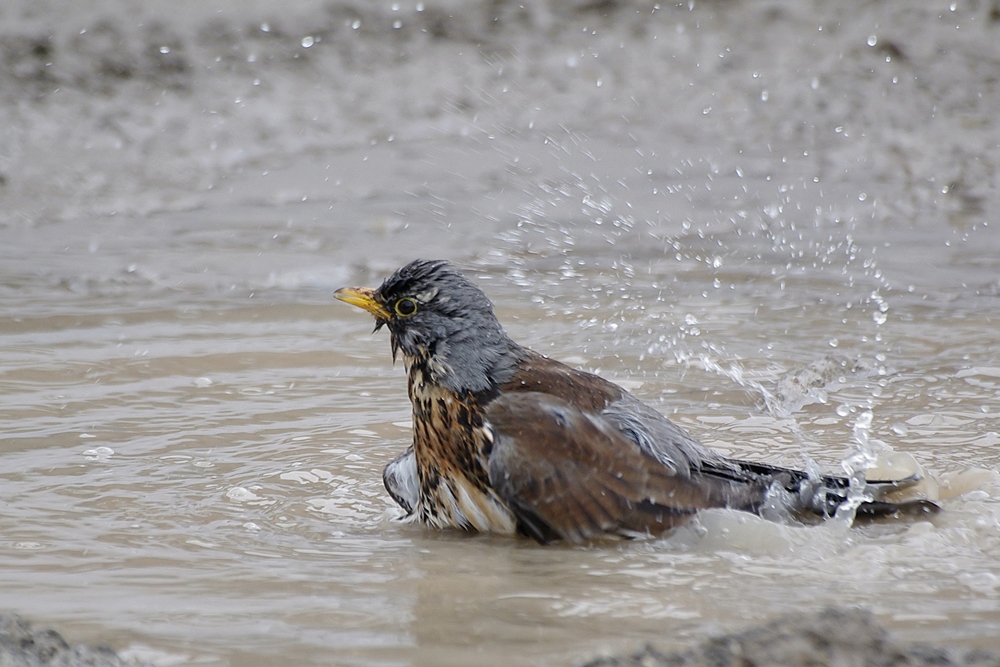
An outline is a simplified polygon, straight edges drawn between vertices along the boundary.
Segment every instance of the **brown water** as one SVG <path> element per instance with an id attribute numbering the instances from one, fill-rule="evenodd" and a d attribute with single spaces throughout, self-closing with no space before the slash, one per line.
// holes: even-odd
<path id="1" fill-rule="evenodd" d="M 1000 234 L 997 229 L 995 84 L 972 61 L 996 44 L 985 13 L 920 4 L 923 15 L 812 16 L 778 4 L 774 12 L 724 5 L 671 8 L 647 21 L 622 10 L 607 17 L 551 4 L 559 29 L 539 15 L 504 24 L 506 47 L 469 46 L 482 17 L 452 9 L 458 26 L 427 43 L 409 35 L 404 61 L 391 23 L 347 46 L 340 14 L 301 7 L 273 43 L 258 44 L 261 17 L 190 15 L 149 29 L 154 2 L 115 26 L 126 39 L 186 53 L 190 68 L 143 70 L 96 92 L 67 73 L 77 30 L 100 23 L 88 14 L 53 23 L 54 79 L 9 67 L 3 225 L 0 229 L 0 604 L 81 640 L 101 641 L 164 665 L 558 665 L 649 641 L 669 649 L 779 613 L 837 604 L 866 606 L 903 638 L 1000 650 Z M 483 285 L 515 340 L 621 383 L 719 450 L 742 457 L 835 470 L 859 450 L 912 455 L 937 485 L 944 512 L 929 519 L 866 525 L 789 526 L 729 512 L 706 512 L 695 525 L 660 540 L 543 548 L 525 540 L 436 532 L 403 522 L 381 485 L 380 470 L 410 440 L 405 378 L 367 316 L 330 298 L 344 284 L 372 284 L 415 256 L 453 258 Z M 222 109 L 228 86 L 258 87 L 269 86 L 250 117 Z M 367 25 L 399 15 L 419 26 L 432 5 L 357 13 Z M 46 22 L 23 7 L 6 15 L 8 39 Z M 220 43 L 242 55 L 221 74 L 210 69 Z M 897 31 L 881 50 L 865 41 L 891 19 Z M 948 69 L 919 44 L 949 44 Z M 836 28 L 835 43 L 817 42 L 816 25 Z M 318 122 L 311 114 L 334 99 L 339 106 Z M 298 69 L 296 53 L 309 53 L 309 69 Z M 757 41 L 759 29 L 782 38 Z"/>

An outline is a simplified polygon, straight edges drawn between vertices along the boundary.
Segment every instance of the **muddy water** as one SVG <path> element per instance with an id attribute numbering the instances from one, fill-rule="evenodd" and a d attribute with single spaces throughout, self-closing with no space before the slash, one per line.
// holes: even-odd
<path id="1" fill-rule="evenodd" d="M 1000 650 L 1000 347 L 1000 236 L 997 232 L 995 87 L 978 64 L 995 43 L 986 11 L 928 4 L 897 16 L 800 14 L 798 8 L 678 7 L 642 18 L 622 9 L 605 16 L 567 4 L 493 23 L 459 7 L 317 9 L 305 2 L 281 22 L 257 6 L 251 18 L 201 9 L 173 18 L 151 4 L 121 19 L 112 1 L 58 22 L 26 6 L 3 15 L 7 52 L 0 261 L 0 604 L 81 640 L 100 641 L 164 665 L 557 665 L 649 641 L 672 648 L 779 613 L 833 604 L 865 606 L 904 638 Z M 528 346 L 621 383 L 711 445 L 735 456 L 836 470 L 860 450 L 912 456 L 924 469 L 945 511 L 930 519 L 857 526 L 838 520 L 816 528 L 778 524 L 728 512 L 706 512 L 695 525 L 659 540 L 544 549 L 524 540 L 434 532 L 403 523 L 381 485 L 380 470 L 410 439 L 404 376 L 365 315 L 330 298 L 344 284 L 374 284 L 397 266 L 417 256 L 450 258 L 465 267 L 492 297 L 511 335 Z M 132 48 L 137 56 L 125 74 L 108 57 Z M 435 10 L 435 39 L 421 42 Z"/>

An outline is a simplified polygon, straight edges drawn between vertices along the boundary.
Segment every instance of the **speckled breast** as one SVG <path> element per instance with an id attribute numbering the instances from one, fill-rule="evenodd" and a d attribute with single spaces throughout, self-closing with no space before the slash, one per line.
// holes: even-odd
<path id="1" fill-rule="evenodd" d="M 409 395 L 413 410 L 413 438 L 420 488 L 418 505 L 415 512 L 422 522 L 438 527 L 456 527 L 469 530 L 510 534 L 515 531 L 517 521 L 490 485 L 487 472 L 488 444 L 484 439 L 480 409 L 472 396 L 460 397 L 430 380 L 430 375 L 421 364 L 411 364 L 409 371 Z"/>

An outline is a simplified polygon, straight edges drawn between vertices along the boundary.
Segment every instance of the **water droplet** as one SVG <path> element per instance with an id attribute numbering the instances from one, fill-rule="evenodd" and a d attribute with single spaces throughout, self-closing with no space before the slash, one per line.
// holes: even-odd
<path id="1" fill-rule="evenodd" d="M 766 102 L 769 98 L 769 93 L 766 89 L 761 92 L 761 100 Z"/>
<path id="2" fill-rule="evenodd" d="M 873 34 L 869 36 L 867 40 L 867 44 L 871 47 L 874 47 L 877 43 L 877 36 Z"/>
<path id="3" fill-rule="evenodd" d="M 813 90 L 817 90 L 819 86 L 819 81 L 818 77 L 814 77 L 811 81 L 810 85 Z"/>
<path id="4" fill-rule="evenodd" d="M 835 410 L 836 414 L 841 417 L 847 417 L 851 412 L 851 407 L 845 404 L 840 404 Z"/>
<path id="5" fill-rule="evenodd" d="M 833 348 L 837 348 L 839 344 L 839 340 L 835 338 L 834 338 L 829 341 L 829 346 Z"/>
<path id="6" fill-rule="evenodd" d="M 395 20 L 392 25 L 394 29 L 400 29 L 402 26 L 402 21 L 400 20 Z"/>
<path id="7" fill-rule="evenodd" d="M 361 24 L 361 20 L 355 20 L 351 25 L 352 29 L 356 30 L 360 28 Z"/>
<path id="8" fill-rule="evenodd" d="M 858 200 L 862 202 L 866 200 L 868 196 L 866 192 L 860 192 L 858 196 Z"/>
<path id="9" fill-rule="evenodd" d="M 158 51 L 162 54 L 169 54 L 170 52 L 170 47 L 168 46 L 160 46 Z"/>
<path id="10" fill-rule="evenodd" d="M 303 48 L 308 48 L 314 45 L 315 41 L 312 36 L 306 36 L 301 39 L 301 44 Z"/>
<path id="11" fill-rule="evenodd" d="M 270 31 L 270 27 L 268 23 L 265 22 L 260 25 L 260 29 L 261 31 L 266 33 Z"/>

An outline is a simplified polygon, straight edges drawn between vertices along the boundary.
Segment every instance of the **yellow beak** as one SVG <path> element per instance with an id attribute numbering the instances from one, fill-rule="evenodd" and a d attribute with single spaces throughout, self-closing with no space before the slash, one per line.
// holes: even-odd
<path id="1" fill-rule="evenodd" d="M 389 320 L 391 316 L 384 306 L 374 299 L 374 289 L 361 287 L 357 288 L 351 287 L 346 287 L 338 290 L 334 293 L 334 297 L 346 303 L 363 309 L 369 312 L 379 320 Z"/>

